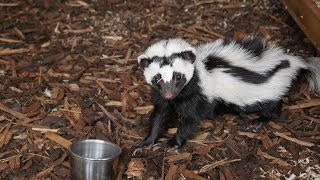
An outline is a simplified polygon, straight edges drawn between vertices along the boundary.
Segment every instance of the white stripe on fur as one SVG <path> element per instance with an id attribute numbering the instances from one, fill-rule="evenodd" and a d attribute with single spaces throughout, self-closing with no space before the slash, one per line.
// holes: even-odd
<path id="1" fill-rule="evenodd" d="M 186 79 L 186 83 L 188 83 L 191 79 L 193 77 L 194 71 L 194 65 L 192 64 L 188 61 L 186 61 L 180 58 L 177 58 L 173 63 L 172 65 L 173 69 L 174 72 L 178 72 L 184 75 L 185 75 Z"/>
<path id="2" fill-rule="evenodd" d="M 145 53 L 145 55 L 149 58 L 151 58 L 155 56 L 163 57 L 166 53 L 166 45 L 168 40 L 164 40 L 160 41 L 152 45 L 148 48 L 147 49 Z"/>
<path id="3" fill-rule="evenodd" d="M 160 68 L 160 72 L 158 73 L 160 73 L 162 78 L 164 82 L 170 82 L 172 80 L 173 74 L 173 68 L 169 65 L 165 65 L 167 66 L 163 66 Z"/>
<path id="4" fill-rule="evenodd" d="M 179 53 L 185 51 L 190 51 L 195 52 L 195 50 L 189 43 L 182 39 L 170 39 L 168 40 L 163 40 L 156 43 L 152 45 L 146 50 L 145 55 L 150 58 L 157 56 L 162 57 L 168 57 L 173 54 L 175 53 Z"/>
<path id="5" fill-rule="evenodd" d="M 307 60 L 309 64 L 308 65 L 309 68 L 307 68 L 311 71 L 311 75 L 308 77 L 308 82 L 309 86 L 312 91 L 320 93 L 320 57 L 308 57 Z"/>
<path id="6" fill-rule="evenodd" d="M 147 82 L 147 83 L 151 85 L 152 84 L 152 80 L 154 76 L 158 74 L 160 71 L 160 66 L 159 62 L 153 62 L 149 64 L 149 66 L 144 69 L 144 75 Z"/>

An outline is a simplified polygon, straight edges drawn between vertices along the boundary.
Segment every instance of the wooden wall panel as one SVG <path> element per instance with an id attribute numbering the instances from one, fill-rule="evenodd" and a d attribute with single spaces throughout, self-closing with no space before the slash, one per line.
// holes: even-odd
<path id="1" fill-rule="evenodd" d="M 304 32 L 309 39 L 311 40 L 313 44 L 320 53 L 320 9 L 313 0 L 281 0 L 284 5 L 287 9 L 288 11 Z"/>

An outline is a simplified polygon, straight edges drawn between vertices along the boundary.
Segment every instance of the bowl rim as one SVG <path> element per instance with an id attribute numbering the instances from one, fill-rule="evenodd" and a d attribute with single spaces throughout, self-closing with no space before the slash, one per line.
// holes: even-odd
<path id="1" fill-rule="evenodd" d="M 72 156 L 77 158 L 82 159 L 94 161 L 111 161 L 115 159 L 121 154 L 122 150 L 117 144 L 108 141 L 97 139 L 84 139 L 86 140 L 81 140 L 71 144 L 68 149 Z M 98 143 L 110 145 L 117 150 L 118 150 L 118 152 L 115 156 L 107 158 L 92 158 L 84 157 L 76 153 L 72 150 L 72 147 L 76 147 L 74 146 L 84 143 L 89 143 L 87 142 L 94 143 Z"/>

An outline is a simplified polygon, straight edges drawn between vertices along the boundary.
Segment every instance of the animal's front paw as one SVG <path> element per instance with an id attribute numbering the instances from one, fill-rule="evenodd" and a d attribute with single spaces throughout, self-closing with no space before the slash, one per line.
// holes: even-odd
<path id="1" fill-rule="evenodd" d="M 133 152 L 133 156 L 134 156 L 139 153 L 139 154 L 143 154 L 143 151 L 147 150 L 152 148 L 152 146 L 155 142 L 155 141 L 148 137 L 144 138 L 142 141 L 141 140 L 138 144 L 136 148 Z"/>
<path id="2" fill-rule="evenodd" d="M 153 145 L 155 142 L 155 140 L 151 138 L 147 137 L 145 138 L 140 142 L 139 143 L 137 146 L 139 148 L 140 148 Z"/>
<path id="3" fill-rule="evenodd" d="M 181 148 L 185 143 L 187 141 L 184 139 L 179 137 L 179 136 L 175 136 L 173 137 L 170 139 L 169 139 L 167 143 L 168 145 L 177 149 Z"/>

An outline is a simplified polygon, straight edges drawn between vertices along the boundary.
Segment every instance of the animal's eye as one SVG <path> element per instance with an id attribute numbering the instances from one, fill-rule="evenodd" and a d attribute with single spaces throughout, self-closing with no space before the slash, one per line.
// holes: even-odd
<path id="1" fill-rule="evenodd" d="M 181 78 L 181 75 L 177 74 L 179 75 L 176 75 L 176 80 L 181 80 L 182 76 Z"/>
<path id="2" fill-rule="evenodd" d="M 155 76 L 154 79 L 156 83 L 159 83 L 161 80 L 162 79 L 160 74 L 159 74 Z"/>

